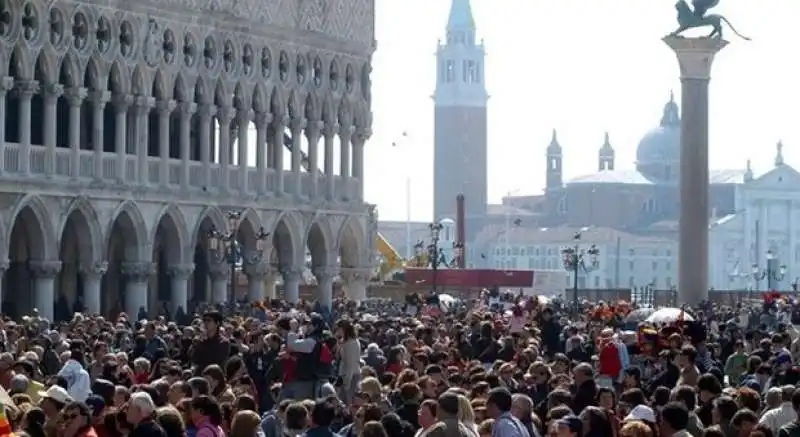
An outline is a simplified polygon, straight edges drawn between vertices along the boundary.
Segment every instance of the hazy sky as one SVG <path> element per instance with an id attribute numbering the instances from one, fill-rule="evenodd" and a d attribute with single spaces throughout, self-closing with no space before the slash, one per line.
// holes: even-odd
<path id="1" fill-rule="evenodd" d="M 495 203 L 507 192 L 519 190 L 520 194 L 539 193 L 544 185 L 544 153 L 554 127 L 564 151 L 565 180 L 597 170 L 597 151 L 607 130 L 617 153 L 617 169 L 632 169 L 638 140 L 660 121 L 662 108 L 673 88 L 679 97 L 678 61 L 660 38 L 676 26 L 673 0 L 471 0 L 480 38 L 484 39 L 488 54 L 485 71 L 490 98 L 488 111 L 489 197 Z M 381 220 L 402 220 L 406 219 L 405 179 L 412 177 L 412 220 L 430 220 L 432 215 L 433 139 L 433 93 L 435 82 L 435 52 L 437 40 L 443 36 L 451 0 L 377 0 L 376 5 L 377 52 L 373 58 L 373 91 L 374 133 L 366 148 L 365 200 L 377 204 Z M 726 39 L 733 42 L 717 56 L 712 72 L 710 111 L 711 168 L 744 168 L 748 157 L 758 175 L 772 168 L 777 140 L 784 140 L 786 163 L 795 164 L 800 157 L 800 35 L 796 23 L 800 8 L 798 0 L 721 0 L 716 12 L 722 13 L 753 42 L 739 40 L 726 28 Z M 400 139 L 405 130 L 409 137 Z"/>

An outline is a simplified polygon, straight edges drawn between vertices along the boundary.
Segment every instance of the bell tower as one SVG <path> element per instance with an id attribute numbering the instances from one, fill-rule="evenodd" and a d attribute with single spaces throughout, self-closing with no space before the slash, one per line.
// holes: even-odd
<path id="1" fill-rule="evenodd" d="M 434 216 L 436 220 L 456 217 L 456 198 L 458 194 L 464 194 L 468 238 L 479 230 L 480 222 L 485 216 L 487 209 L 487 108 L 488 95 L 485 86 L 484 67 L 485 53 L 483 42 L 476 43 L 476 27 L 469 0 L 452 0 L 446 31 L 446 42 L 439 42 L 437 49 L 437 77 L 434 97 L 435 113 L 434 178 Z"/>

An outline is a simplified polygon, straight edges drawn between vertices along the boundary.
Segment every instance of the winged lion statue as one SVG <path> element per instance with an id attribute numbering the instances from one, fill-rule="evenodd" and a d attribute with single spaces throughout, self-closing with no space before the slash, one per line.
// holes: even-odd
<path id="1" fill-rule="evenodd" d="M 689 6 L 687 0 L 678 0 L 675 6 L 677 13 L 678 28 L 668 35 L 674 37 L 678 36 L 685 31 L 690 29 L 702 27 L 712 27 L 712 32 L 706 37 L 723 39 L 723 23 L 727 25 L 736 35 L 745 40 L 751 39 L 739 33 L 726 17 L 719 14 L 709 14 L 708 11 L 718 5 L 720 0 L 692 0 L 692 6 Z"/>

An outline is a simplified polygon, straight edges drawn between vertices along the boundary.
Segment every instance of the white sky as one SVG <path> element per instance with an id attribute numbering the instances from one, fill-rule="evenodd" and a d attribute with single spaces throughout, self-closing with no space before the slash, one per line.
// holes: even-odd
<path id="1" fill-rule="evenodd" d="M 553 128 L 557 128 L 564 155 L 565 180 L 597 169 L 597 151 L 607 130 L 617 153 L 617 169 L 632 169 L 639 138 L 658 123 L 671 89 L 679 96 L 678 66 L 673 54 L 660 39 L 676 26 L 673 0 L 471 0 L 479 36 L 485 40 L 488 54 L 485 71 L 489 94 L 489 200 L 497 203 L 506 192 L 519 190 L 520 194 L 539 193 L 544 184 L 544 153 Z M 412 178 L 412 220 L 431 220 L 433 197 L 433 92 L 436 78 L 434 53 L 438 39 L 443 37 L 451 0 L 376 0 L 376 28 L 378 47 L 373 59 L 373 135 L 365 150 L 365 200 L 377 204 L 381 220 L 406 220 L 405 179 Z M 793 164 L 800 155 L 799 99 L 800 95 L 800 32 L 795 24 L 800 14 L 800 0 L 721 0 L 715 11 L 724 15 L 753 42 L 739 41 L 727 27 L 724 34 L 732 43 L 717 57 L 712 72 L 710 120 L 711 163 L 713 168 L 744 168 L 749 157 L 757 175 L 771 168 L 778 139 L 784 140 L 786 163 Z M 408 131 L 408 139 L 400 140 L 401 132 Z"/>

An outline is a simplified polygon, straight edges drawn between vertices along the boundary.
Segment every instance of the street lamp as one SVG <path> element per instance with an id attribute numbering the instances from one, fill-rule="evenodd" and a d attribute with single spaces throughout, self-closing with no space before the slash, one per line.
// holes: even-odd
<path id="1" fill-rule="evenodd" d="M 248 254 L 243 253 L 243 246 L 238 239 L 238 231 L 241 219 L 241 212 L 237 211 L 229 211 L 227 214 L 229 232 L 224 232 L 217 229 L 212 225 L 208 232 L 208 247 L 211 260 L 215 263 L 227 262 L 230 267 L 230 294 L 231 298 L 235 298 L 236 276 L 235 277 L 237 264 L 243 261 L 254 264 L 259 263 L 263 260 L 264 254 L 266 247 L 266 241 L 270 234 L 261 227 L 255 235 L 256 250 Z"/>
<path id="2" fill-rule="evenodd" d="M 450 265 L 446 257 L 443 249 L 439 247 L 440 236 L 443 226 L 440 222 L 433 222 L 428 225 L 430 233 L 430 243 L 426 245 L 423 241 L 419 241 L 414 247 L 416 254 L 416 259 L 423 260 L 422 266 L 432 268 L 432 287 L 431 292 L 433 295 L 437 294 L 438 286 L 438 272 L 441 265 L 447 266 Z M 459 249 L 463 251 L 463 246 L 458 243 L 454 243 L 454 249 Z"/>
<path id="3" fill-rule="evenodd" d="M 573 272 L 573 300 L 574 310 L 577 314 L 579 301 L 578 296 L 578 279 L 580 272 L 589 273 L 596 270 L 599 266 L 598 256 L 600 250 L 593 244 L 587 249 L 580 249 L 581 232 L 576 232 L 573 238 L 573 245 L 562 249 L 563 262 L 565 270 Z"/>
<path id="4" fill-rule="evenodd" d="M 778 260 L 773 251 L 769 249 L 766 254 L 766 268 L 762 269 L 756 262 L 752 266 L 752 276 L 756 284 L 755 289 L 759 289 L 759 282 L 762 280 L 767 279 L 767 289 L 772 290 L 777 289 L 776 285 L 784 279 L 786 272 L 786 266 L 782 265 L 778 266 Z"/>

